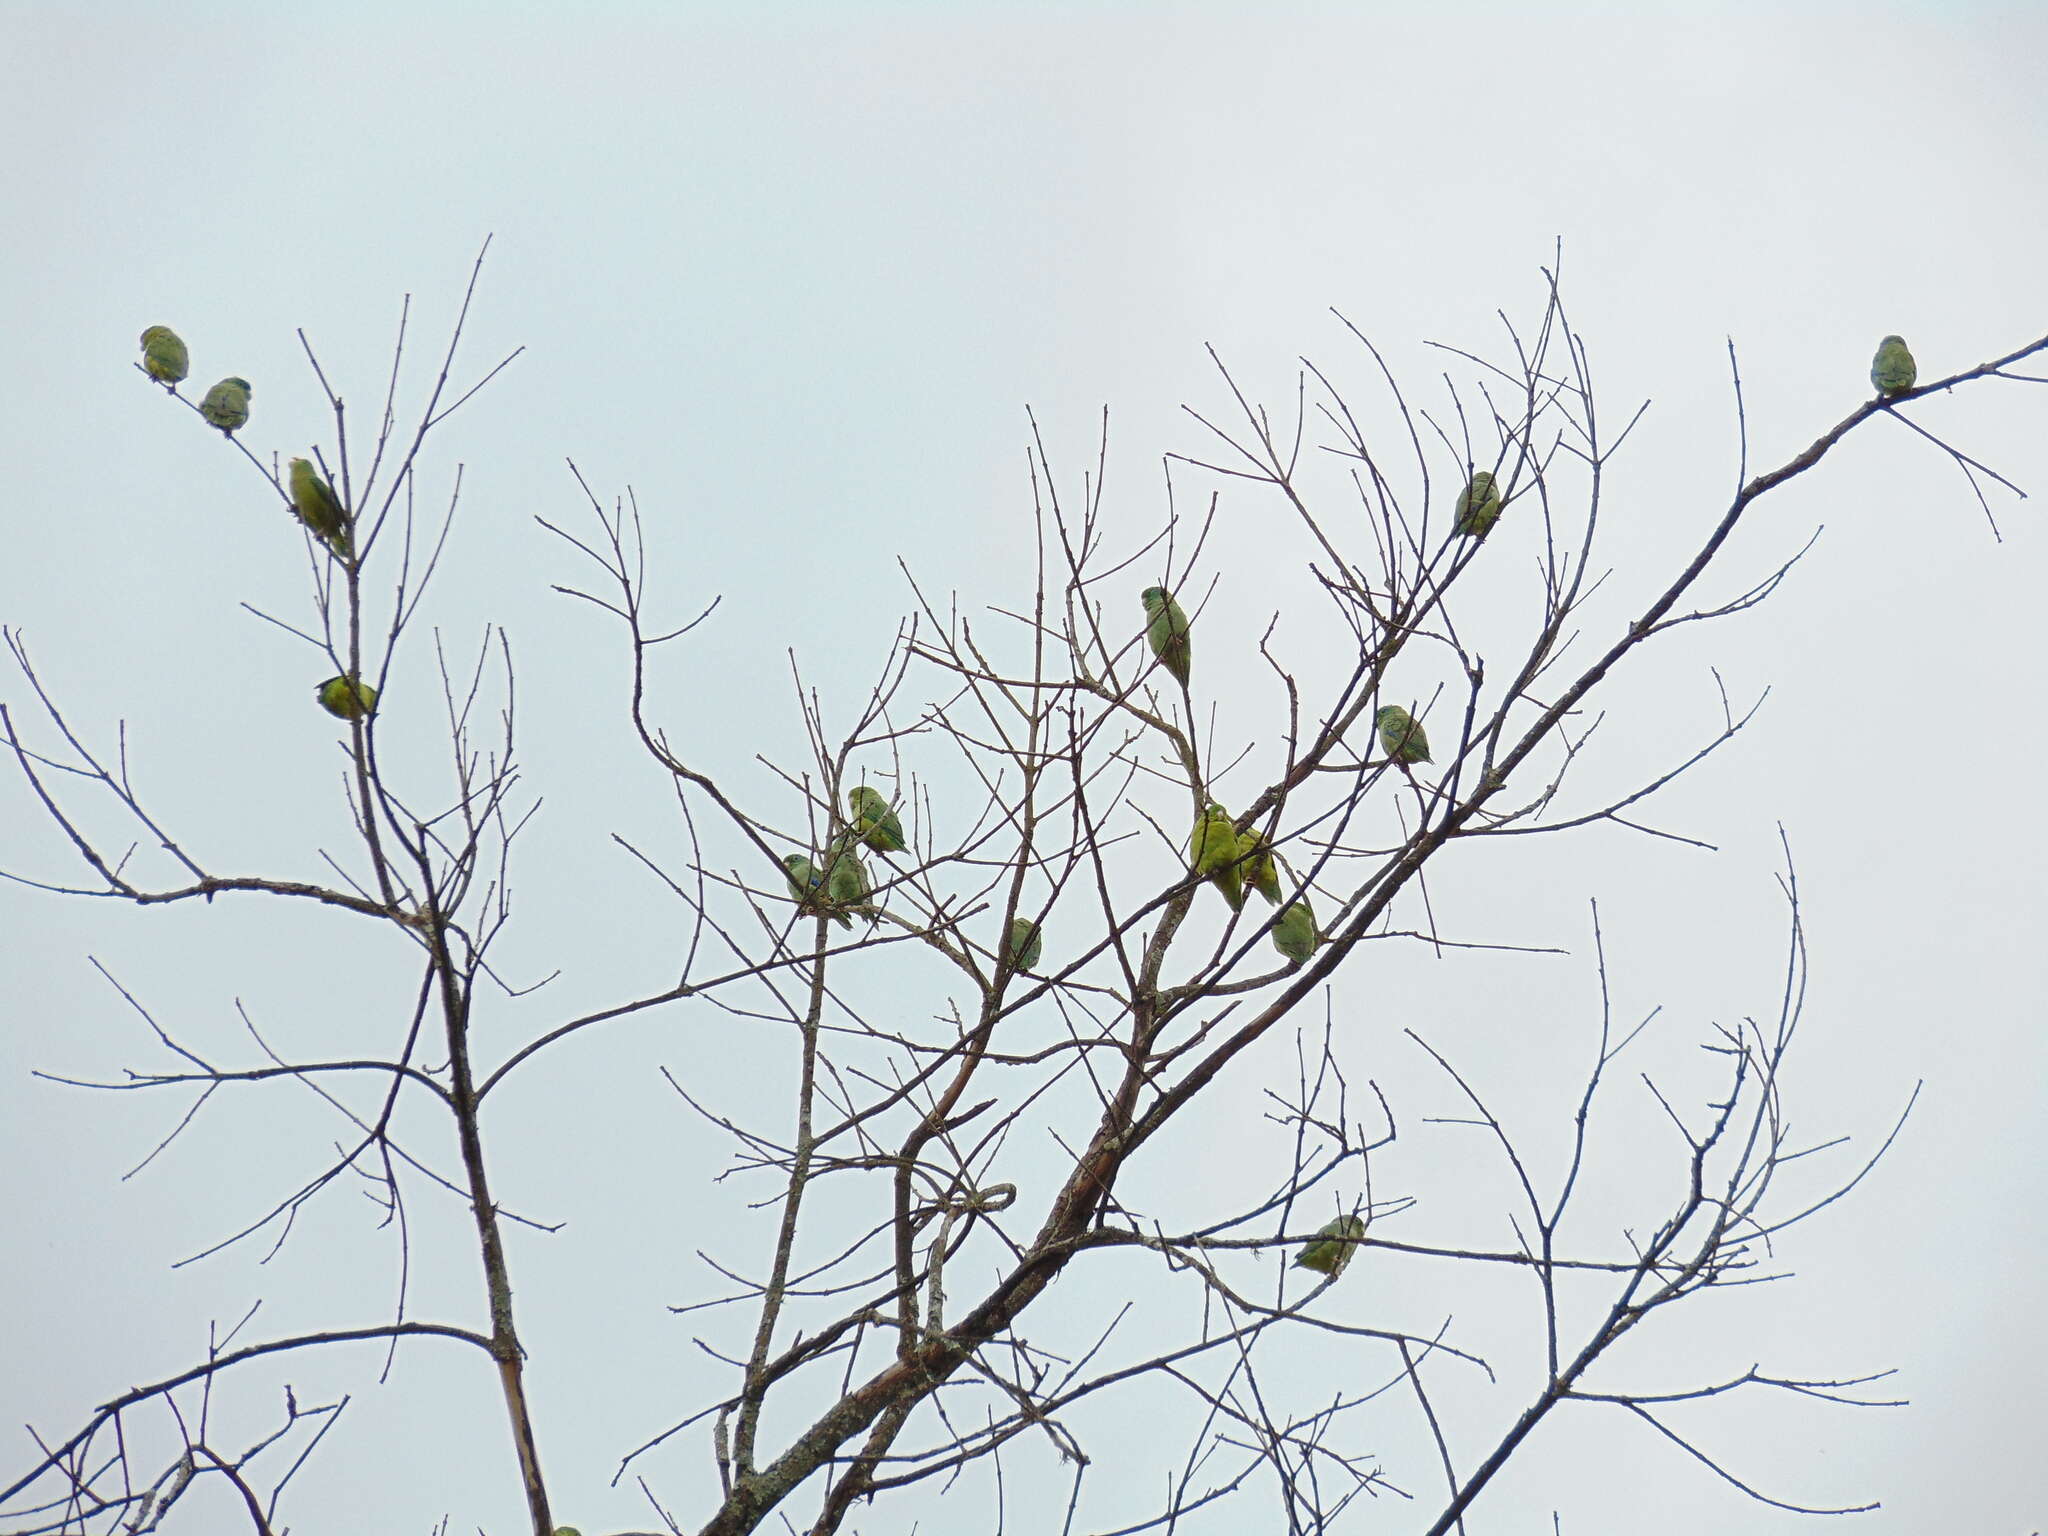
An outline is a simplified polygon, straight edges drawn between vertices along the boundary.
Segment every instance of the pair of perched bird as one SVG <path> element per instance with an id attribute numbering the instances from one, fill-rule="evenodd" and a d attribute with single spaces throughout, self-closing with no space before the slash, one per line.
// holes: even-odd
<path id="1" fill-rule="evenodd" d="M 793 852 L 782 857 L 790 893 L 804 915 L 828 917 L 850 930 L 852 926 L 851 911 L 866 907 L 873 892 L 869 877 L 853 847 L 858 843 L 879 854 L 904 852 L 907 846 L 900 819 L 885 795 L 864 784 L 848 790 L 849 826 L 828 845 L 823 872 L 806 854 Z M 1010 925 L 1005 957 L 1014 970 L 1034 970 L 1043 954 L 1040 924 L 1019 916 Z"/>
<path id="2" fill-rule="evenodd" d="M 885 796 L 865 785 L 850 789 L 847 796 L 851 819 L 848 829 L 833 840 L 827 850 L 825 871 L 821 872 L 807 855 L 791 852 L 783 860 L 791 893 L 805 914 L 828 916 L 850 930 L 852 924 L 848 909 L 866 906 L 872 890 L 867 873 L 851 846 L 858 841 L 879 853 L 901 852 L 907 847 L 900 821 Z"/>
<path id="3" fill-rule="evenodd" d="M 1222 894 L 1233 911 L 1241 911 L 1246 887 L 1261 894 L 1270 904 L 1279 905 L 1282 895 L 1274 854 L 1263 834 L 1253 827 L 1239 833 L 1227 809 L 1211 800 L 1197 816 L 1189 840 L 1190 867 L 1197 875 L 1207 878 Z M 1304 892 L 1286 907 L 1275 922 L 1271 935 L 1274 945 L 1287 958 L 1301 963 L 1312 955 L 1320 940 L 1311 906 Z"/>
<path id="4" fill-rule="evenodd" d="M 1190 685 L 1192 652 L 1190 622 L 1174 595 L 1164 586 L 1152 586 L 1141 592 L 1141 601 L 1147 617 L 1146 640 L 1153 655 L 1184 688 Z M 1457 534 L 1483 539 L 1499 519 L 1504 504 L 1495 476 L 1488 470 L 1475 471 L 1457 497 L 1452 513 Z"/>
<path id="5" fill-rule="evenodd" d="M 142 365 L 148 376 L 172 391 L 189 375 L 189 354 L 185 342 L 168 326 L 154 325 L 141 332 Z M 248 422 L 252 387 L 246 379 L 233 376 L 220 380 L 208 390 L 198 407 L 201 416 L 228 436 Z"/>
<path id="6" fill-rule="evenodd" d="M 872 890 L 865 868 L 841 837 L 827 848 L 827 869 L 822 873 L 808 856 L 800 853 L 787 854 L 783 860 L 790 891 L 803 915 L 828 916 L 845 928 L 852 928 L 851 910 L 866 906 Z"/>

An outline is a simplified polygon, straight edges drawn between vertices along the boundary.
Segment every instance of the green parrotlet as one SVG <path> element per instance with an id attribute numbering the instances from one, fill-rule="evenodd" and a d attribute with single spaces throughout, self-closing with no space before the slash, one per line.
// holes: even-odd
<path id="1" fill-rule="evenodd" d="M 864 785 L 850 789 L 847 794 L 848 805 L 852 816 L 855 835 L 876 853 L 903 852 L 906 846 L 900 820 L 888 801 L 879 791 Z"/>
<path id="2" fill-rule="evenodd" d="M 1191 641 L 1189 621 L 1173 596 L 1165 588 L 1156 586 L 1144 590 L 1141 598 L 1148 620 L 1146 639 L 1153 654 L 1184 687 L 1188 686 L 1191 669 Z"/>
<path id="3" fill-rule="evenodd" d="M 1405 764 L 1428 763 L 1433 762 L 1426 733 L 1421 723 L 1415 720 L 1408 710 L 1398 705 L 1387 705 L 1378 710 L 1375 717 L 1380 745 L 1389 758 Z"/>
<path id="4" fill-rule="evenodd" d="M 1888 398 L 1913 389 L 1917 375 L 1917 365 L 1907 345 L 1899 335 L 1887 335 L 1881 342 L 1874 357 L 1870 373 L 1871 382 L 1881 396 Z"/>
<path id="5" fill-rule="evenodd" d="M 1295 1266 L 1309 1269 L 1333 1278 L 1341 1273 L 1357 1250 L 1355 1242 L 1346 1240 L 1361 1238 L 1366 1234 L 1366 1221 L 1355 1214 L 1338 1217 L 1320 1228 L 1316 1238 L 1306 1243 L 1294 1262 Z"/>
<path id="6" fill-rule="evenodd" d="M 141 333 L 140 342 L 143 352 L 142 366 L 150 378 L 172 389 L 189 374 L 189 357 L 186 345 L 171 328 L 154 324 Z"/>
<path id="7" fill-rule="evenodd" d="M 305 525 L 339 554 L 346 556 L 350 551 L 349 520 L 332 488 L 307 459 L 294 456 L 289 464 L 289 482 L 294 512 Z"/>
<path id="8" fill-rule="evenodd" d="M 844 913 L 833 910 L 826 892 L 824 879 L 810 858 L 800 853 L 789 853 L 782 858 L 791 895 L 796 900 L 800 913 L 811 916 L 830 916 L 844 928 L 851 929 L 853 920 Z"/>
<path id="9" fill-rule="evenodd" d="M 1042 954 L 1042 936 L 1039 924 L 1021 916 L 1014 919 L 1010 925 L 1006 958 L 1013 969 L 1027 972 L 1036 969 Z"/>
<path id="10" fill-rule="evenodd" d="M 1247 829 L 1238 836 L 1240 859 L 1238 869 L 1241 881 L 1246 888 L 1255 890 L 1270 903 L 1278 904 L 1281 893 L 1277 870 L 1272 852 L 1263 835 L 1255 829 Z"/>
<path id="11" fill-rule="evenodd" d="M 1242 879 L 1238 865 L 1240 846 L 1233 820 L 1224 808 L 1212 801 L 1196 819 L 1190 835 L 1189 848 L 1191 867 L 1197 874 L 1207 877 L 1222 893 L 1233 911 L 1241 910 L 1243 899 Z"/>
<path id="12" fill-rule="evenodd" d="M 848 834 L 843 834 L 827 848 L 825 878 L 826 897 L 838 909 L 862 908 L 868 905 L 872 892 L 868 873 L 853 849 L 854 839 Z M 879 920 L 871 911 L 868 917 L 871 924 Z"/>
<path id="13" fill-rule="evenodd" d="M 346 675 L 337 675 L 316 686 L 316 699 L 328 713 L 344 720 L 364 719 L 376 710 L 379 692 L 373 686 Z"/>
<path id="14" fill-rule="evenodd" d="M 1271 934 L 1274 946 L 1284 957 L 1298 963 L 1310 958 L 1318 946 L 1319 940 L 1316 921 L 1306 895 L 1296 898 L 1281 914 L 1274 925 Z"/>
<path id="15" fill-rule="evenodd" d="M 1474 473 L 1467 485 L 1459 494 L 1454 511 L 1455 531 L 1461 535 L 1484 538 L 1498 520 L 1502 509 L 1502 501 L 1492 473 L 1484 469 Z"/>
<path id="16" fill-rule="evenodd" d="M 249 420 L 252 386 L 244 378 L 228 377 L 219 381 L 208 390 L 198 407 L 201 416 L 210 424 L 230 436 Z"/>

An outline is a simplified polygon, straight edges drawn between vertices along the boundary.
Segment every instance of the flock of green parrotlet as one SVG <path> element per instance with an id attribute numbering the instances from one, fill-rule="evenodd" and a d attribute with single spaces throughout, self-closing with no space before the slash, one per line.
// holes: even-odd
<path id="1" fill-rule="evenodd" d="M 855 911 L 875 920 L 869 875 L 855 850 L 858 844 L 883 855 L 907 848 L 894 806 L 878 791 L 864 785 L 848 790 L 849 825 L 828 844 L 822 869 L 806 854 L 792 852 L 783 858 L 790 893 L 802 914 L 829 919 L 850 930 Z M 1190 871 L 1214 884 L 1233 911 L 1241 911 L 1247 887 L 1279 906 L 1283 893 L 1274 852 L 1258 829 L 1239 830 L 1227 809 L 1209 800 L 1195 819 L 1187 847 Z M 1146 617 L 1145 639 L 1155 660 L 1187 690 L 1192 674 L 1191 622 L 1168 588 L 1154 585 L 1140 595 Z M 1494 473 L 1478 469 L 1459 492 L 1451 511 L 1457 536 L 1484 539 L 1500 518 L 1505 503 Z M 1426 731 L 1406 707 L 1390 704 L 1376 710 L 1377 737 L 1387 760 L 1403 769 L 1433 761 Z M 1283 956 L 1298 964 L 1312 956 L 1320 941 L 1314 913 L 1304 891 L 1288 903 L 1272 926 L 1272 942 Z M 1892 334 L 1880 342 L 1869 376 L 1882 399 L 1911 391 L 1918 371 L 1904 339 Z M 1039 962 L 1043 941 L 1038 923 L 1019 916 L 1012 922 L 1003 961 L 1014 970 L 1031 971 Z M 1297 1262 L 1334 1276 L 1352 1251 L 1349 1242 L 1311 1244 Z M 1354 1237 L 1347 1216 L 1322 1229 L 1324 1237 Z"/>
<path id="2" fill-rule="evenodd" d="M 301 522 L 340 557 L 352 556 L 351 519 L 333 489 L 307 459 L 295 457 L 289 461 L 290 506 Z M 189 373 L 189 354 L 185 342 L 171 328 L 155 324 L 141 333 L 142 369 L 173 394 Z M 208 423 L 230 437 L 248 422 L 253 386 L 245 379 L 232 375 L 211 386 L 196 408 Z M 377 708 L 378 690 L 353 675 L 343 674 L 322 681 L 315 688 L 316 701 L 330 714 L 350 722 L 366 719 Z"/>
<path id="3" fill-rule="evenodd" d="M 823 870 L 806 854 L 792 852 L 782 859 L 791 895 L 804 915 L 829 918 L 849 930 L 856 910 L 875 921 L 868 873 L 854 850 L 860 844 L 878 854 L 902 853 L 907 847 L 896 810 L 879 791 L 864 785 L 848 790 L 849 825 L 827 847 Z M 1233 911 L 1241 911 L 1247 886 L 1277 906 L 1283 894 L 1273 851 L 1257 829 L 1238 830 L 1227 809 L 1210 800 L 1195 819 L 1188 846 L 1190 869 L 1216 886 Z M 352 559 L 351 517 L 327 480 L 303 457 L 289 460 L 290 504 L 299 520 L 341 558 Z M 1157 585 L 1142 592 L 1147 643 L 1156 661 L 1186 689 L 1190 685 L 1192 652 L 1190 622 L 1170 591 Z M 1455 534 L 1481 540 L 1495 527 L 1505 505 L 1494 474 L 1479 469 L 1458 494 L 1452 513 Z M 1407 709 L 1389 704 L 1375 712 L 1378 740 L 1388 760 L 1403 767 L 1432 761 L 1426 731 Z M 142 370 L 174 394 L 190 370 L 184 341 L 167 326 L 153 325 L 141 333 Z M 1365 1225 L 1360 1218 L 1348 1215 L 1326 1225 L 1295 1262 L 1330 1276 L 1340 1273 Z M 196 407 L 207 422 L 230 437 L 249 421 L 252 384 L 236 375 L 214 383 Z M 1271 929 L 1275 948 L 1295 964 L 1308 960 L 1320 942 L 1316 921 L 1304 891 L 1288 904 Z M 346 673 L 316 684 L 316 700 L 329 714 L 351 722 L 367 719 L 378 707 L 377 689 Z M 1911 391 L 1918 375 L 1914 358 L 1901 336 L 1889 335 L 1879 345 L 1870 370 L 1872 385 L 1886 399 Z M 1019 972 L 1036 969 L 1043 950 L 1039 924 L 1021 916 L 1011 923 L 1003 962 Z"/>
<path id="4" fill-rule="evenodd" d="M 1281 904 L 1282 890 L 1274 855 L 1263 834 L 1253 827 L 1240 832 L 1228 810 L 1209 800 L 1194 821 L 1188 845 L 1189 868 L 1215 885 L 1233 911 L 1241 911 L 1246 887 L 1257 892 L 1273 905 Z M 1191 624 L 1172 593 L 1156 585 L 1140 595 L 1147 618 L 1146 641 L 1154 656 L 1186 689 L 1191 675 Z M 1378 709 L 1375 719 L 1380 743 L 1389 760 L 1405 766 L 1432 761 L 1426 733 L 1409 711 L 1395 704 Z M 1498 519 L 1503 504 L 1492 473 L 1476 471 L 1455 504 L 1458 532 L 1482 538 Z M 1298 963 L 1308 959 L 1320 942 L 1316 922 L 1305 891 L 1286 906 L 1272 927 L 1272 941 L 1283 956 Z"/>
<path id="5" fill-rule="evenodd" d="M 907 846 L 899 817 L 887 799 L 876 789 L 863 785 L 847 791 L 850 825 L 827 845 L 824 872 L 804 853 L 790 853 L 782 859 L 789 888 L 801 914 L 828 917 L 850 930 L 853 911 L 864 911 L 872 925 L 878 918 L 868 904 L 872 889 L 869 876 L 854 850 L 856 843 L 882 854 L 905 852 Z M 1011 923 L 1005 960 L 1012 969 L 1026 971 L 1036 968 L 1043 950 L 1039 924 L 1020 916 Z"/>

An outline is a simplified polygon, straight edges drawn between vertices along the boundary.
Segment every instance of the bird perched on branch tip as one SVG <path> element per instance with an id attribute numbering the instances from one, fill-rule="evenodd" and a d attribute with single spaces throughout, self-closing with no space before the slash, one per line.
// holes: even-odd
<path id="1" fill-rule="evenodd" d="M 171 389 L 189 375 L 189 357 L 186 344 L 170 327 L 154 325 L 141 332 L 140 342 L 143 352 L 142 365 L 149 377 Z"/>

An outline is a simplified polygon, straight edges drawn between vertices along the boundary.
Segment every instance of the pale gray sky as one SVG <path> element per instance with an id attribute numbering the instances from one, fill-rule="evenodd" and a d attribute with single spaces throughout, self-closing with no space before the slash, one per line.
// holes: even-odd
<path id="1" fill-rule="evenodd" d="M 1221 405 L 1205 342 L 1278 402 L 1304 353 L 1365 379 L 1328 309 L 1355 319 L 1419 388 L 1444 366 L 1424 338 L 1492 347 L 1498 309 L 1531 318 L 1555 243 L 1614 426 L 1645 396 L 1653 408 L 1616 470 L 1613 562 L 1644 582 L 1720 513 L 1736 478 L 1726 342 L 1740 350 L 1754 469 L 1782 460 L 1857 404 L 1877 337 L 1906 334 L 1929 378 L 2048 332 L 2048 124 L 2040 78 L 2048 21 L 2032 6 L 348 5 L 311 21 L 277 6 L 2 5 L 0 257 L 20 386 L 0 420 L 0 614 L 97 740 L 126 719 L 131 766 L 166 823 L 215 869 L 314 879 L 348 834 L 313 660 L 238 604 L 304 613 L 304 556 L 242 463 L 129 369 L 145 324 L 179 328 L 199 386 L 232 372 L 256 383 L 250 446 L 301 453 L 329 428 L 292 332 L 301 326 L 366 419 L 406 291 L 425 346 L 438 342 L 481 238 L 494 234 L 467 356 L 527 352 L 445 431 L 430 489 L 464 463 L 465 506 L 430 618 L 459 650 L 502 622 L 519 665 L 524 787 L 546 801 L 519 870 L 516 982 L 561 979 L 479 1025 L 496 1042 L 672 980 L 678 916 L 608 836 L 677 851 L 671 797 L 624 729 L 617 637 L 548 587 L 578 574 L 532 519 L 578 517 L 571 457 L 605 496 L 633 485 L 650 523 L 660 602 L 681 616 L 725 595 L 701 647 L 657 684 L 655 708 L 752 794 L 771 791 L 751 755 L 800 752 L 786 650 L 842 712 L 869 686 L 908 599 L 895 559 L 971 607 L 1017 603 L 1030 535 L 1025 406 L 1077 482 L 1111 408 L 1110 516 L 1134 545 L 1161 513 L 1160 455 L 1203 446 L 1179 405 Z M 1709 1022 L 1772 1009 L 1782 957 L 1779 826 L 1798 856 L 1814 972 L 1791 1112 L 1805 1137 L 1871 1148 L 1919 1081 L 1922 1100 L 1893 1154 L 1851 1200 L 1793 1234 L 1781 1258 L 1797 1279 L 1714 1301 L 1616 1363 L 1616 1383 L 1764 1366 L 1814 1376 L 1896 1367 L 1905 1410 L 1853 1412 L 1776 1401 L 1700 1408 L 1684 1421 L 1735 1470 L 1795 1502 L 1884 1502 L 1859 1533 L 2028 1532 L 2048 1523 L 2038 1464 L 2048 1376 L 2045 975 L 2042 503 L 2001 501 L 1999 545 L 1950 462 L 1905 430 L 1874 422 L 1747 533 L 1723 591 L 1826 532 L 1772 604 L 1673 641 L 1616 682 L 1594 781 L 1628 783 L 1714 729 L 1714 667 L 1740 700 L 1772 689 L 1757 725 L 1663 800 L 1654 819 L 1721 851 L 1600 833 L 1438 865 L 1437 913 L 1472 937 L 1571 947 L 1571 958 L 1453 960 L 1393 950 L 1338 1000 L 1353 1083 L 1376 1078 L 1410 1117 L 1388 1177 L 1451 1208 L 1498 1174 L 1474 1149 L 1414 1123 L 1453 1110 L 1396 1021 L 1486 1070 L 1544 1140 L 1590 1045 L 1586 902 L 1601 899 L 1622 1016 L 1665 1008 L 1672 1063 Z M 95 956 L 182 1037 L 244 1060 L 234 1002 L 308 1052 L 387 1028 L 409 989 L 401 946 L 324 915 L 236 900 L 142 911 L 0 887 L 0 1217 L 9 1233 L 0 1422 L 62 1437 L 95 1402 L 189 1362 L 260 1295 L 257 1334 L 375 1322 L 394 1294 L 391 1250 L 367 1201 L 337 1190 L 267 1267 L 256 1249 L 173 1270 L 312 1172 L 339 1128 L 291 1088 L 224 1096 L 163 1160 L 120 1182 L 177 1120 L 168 1097 L 91 1095 L 30 1079 L 31 1069 L 98 1077 L 157 1060 L 147 1030 L 87 963 Z M 558 1057 L 496 1110 L 501 1198 L 566 1231 L 515 1256 L 558 1517 L 594 1533 L 651 1523 L 637 1491 L 606 1486 L 620 1453 L 721 1388 L 675 1305 L 718 1286 L 693 1251 L 750 1240 L 717 1143 L 653 1071 L 683 1063 L 737 1102 L 784 1063 L 740 1058 L 718 1020 L 680 1010 Z M 359 1394 L 294 1507 L 295 1532 L 516 1530 L 521 1517 L 493 1383 L 468 1353 L 426 1345 L 383 1387 L 367 1354 L 295 1364 L 298 1395 Z M 1477 1532 L 1793 1530 L 1618 1414 L 1564 1417 L 1474 1509 Z M 1525 1298 L 1396 1268 L 1347 1276 L 1340 1304 L 1427 1333 L 1446 1317 L 1511 1358 Z M 1252 640 L 1305 576 L 1268 503 L 1227 493 L 1217 630 Z M 1924 402 L 1915 414 L 2034 490 L 2048 392 L 2005 385 Z M 1271 1181 L 1221 1117 L 1123 1196 L 1170 1225 Z M 1102 1409 L 1088 1531 L 1141 1517 L 1180 1446 Z M 466 1226 L 444 1205 L 415 1225 L 416 1310 L 478 1320 Z M 0 782 L 0 868 L 62 883 L 82 873 L 17 779 Z M 417 638 L 381 728 L 401 761 L 430 765 L 439 740 L 428 650 Z M 1350 1529 L 1404 1531 L 1436 1485 L 1426 1441 L 1390 1413 L 1379 1451 L 1419 1500 L 1356 1507 Z M 862 1531 L 993 1529 L 989 1503 L 962 1490 L 945 1507 L 876 1505 Z M 648 1470 L 686 1527 L 701 1519 L 709 1460 L 700 1437 Z M 1456 1447 L 1469 1455 L 1520 1410 L 1516 1397 L 1474 1393 L 1453 1403 Z M 1251 1147 L 1281 1042 L 1229 1089 Z M 1616 1112 L 1618 1190 L 1659 1133 L 1632 1108 Z M 1274 1529 L 1271 1505 L 1244 1503 L 1202 1529 Z M 1359 1387 L 1383 1369 L 1336 1353 L 1304 1361 Z M 1104 1264 L 1092 1306 L 1139 1270 Z M 857 595 L 844 615 L 815 602 L 835 582 Z"/>

